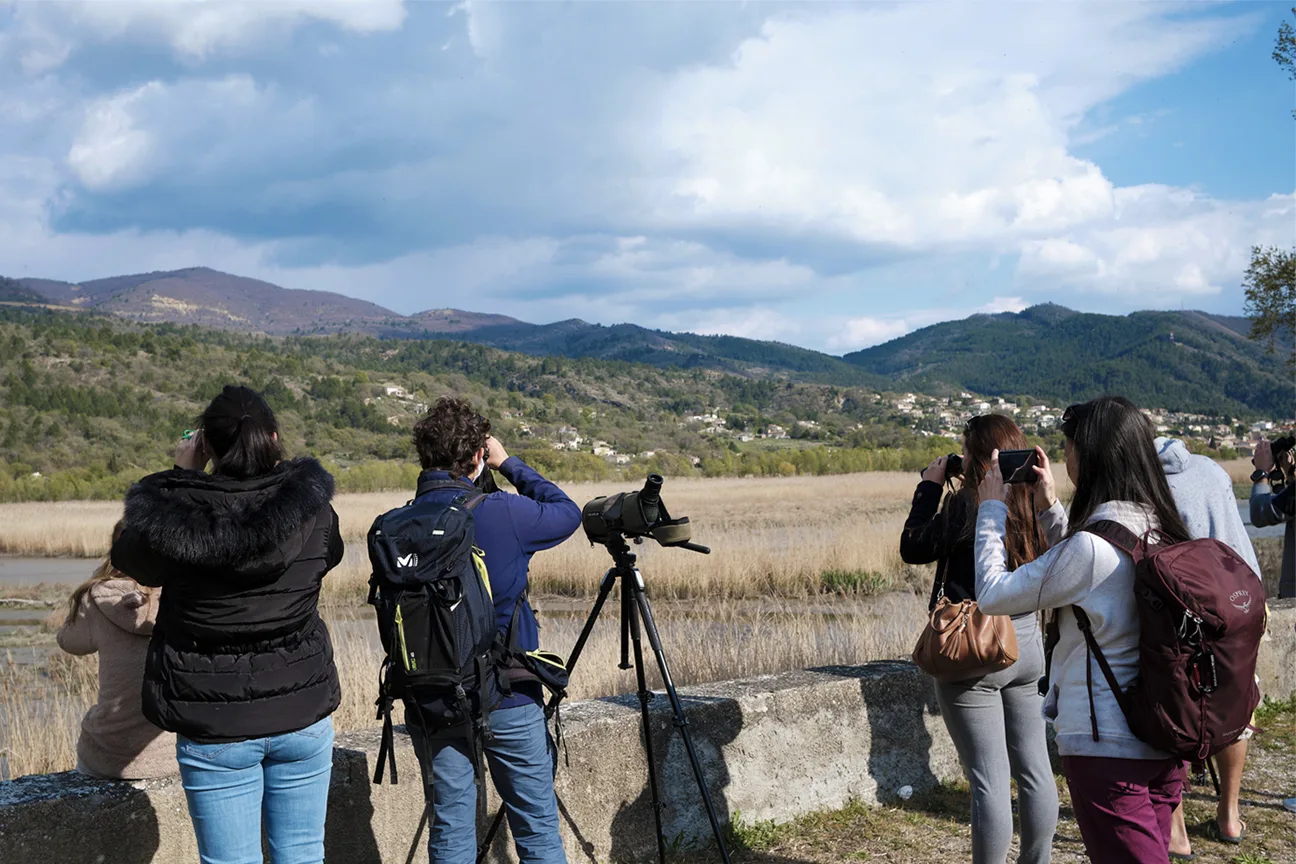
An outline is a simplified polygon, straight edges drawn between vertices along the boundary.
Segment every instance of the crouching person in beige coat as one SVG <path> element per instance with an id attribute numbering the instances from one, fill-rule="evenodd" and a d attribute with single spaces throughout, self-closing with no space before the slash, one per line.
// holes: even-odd
<path id="1" fill-rule="evenodd" d="M 81 773 L 105 779 L 149 779 L 178 773 L 174 734 L 165 732 L 150 723 L 142 714 L 142 683 L 146 656 L 158 609 L 160 589 L 143 587 L 105 560 L 90 578 L 70 597 L 67 619 L 56 635 L 59 647 L 73 655 L 99 654 L 99 687 L 97 703 L 85 714 L 77 744 L 77 770 Z M 114 532 L 114 542 L 122 528 L 120 522 Z"/>

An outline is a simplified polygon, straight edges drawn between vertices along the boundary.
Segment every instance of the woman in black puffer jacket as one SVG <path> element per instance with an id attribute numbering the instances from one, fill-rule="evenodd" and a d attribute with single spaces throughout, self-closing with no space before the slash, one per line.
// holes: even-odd
<path id="1" fill-rule="evenodd" d="M 177 754 L 202 861 L 261 861 L 261 814 L 275 864 L 316 864 L 323 860 L 324 823 L 332 761 L 332 715 L 341 698 L 329 634 L 316 609 L 322 578 L 342 559 L 343 547 L 332 502 L 334 480 L 314 458 L 282 460 L 274 415 L 260 395 L 245 387 L 227 386 L 200 417 L 198 433 L 177 448 L 175 469 L 146 477 L 127 492 L 124 530 L 112 549 L 113 565 L 146 586 L 165 586 L 145 666 L 144 714 L 159 727 L 177 733 Z"/>

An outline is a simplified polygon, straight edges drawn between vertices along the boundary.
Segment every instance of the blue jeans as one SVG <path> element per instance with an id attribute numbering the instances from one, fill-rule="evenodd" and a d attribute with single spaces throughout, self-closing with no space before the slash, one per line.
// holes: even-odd
<path id="1" fill-rule="evenodd" d="M 530 704 L 491 712 L 490 723 L 493 737 L 486 747 L 486 759 L 493 782 L 505 806 L 519 864 L 567 864 L 559 832 L 559 819 L 553 781 L 554 752 L 541 707 Z M 428 744 L 432 762 L 432 781 L 428 784 L 425 743 L 416 719 L 410 717 L 406 723 L 427 785 L 431 785 L 434 796 L 434 815 L 429 831 L 429 857 L 435 864 L 476 864 L 476 811 L 477 795 L 471 758 L 466 744 L 461 740 L 433 738 Z"/>
<path id="2" fill-rule="evenodd" d="M 331 716 L 299 731 L 232 743 L 203 744 L 177 736 L 177 757 L 202 864 L 262 864 L 262 816 L 273 864 L 320 864 L 324 858 L 324 832 L 332 763 L 334 731 Z"/>

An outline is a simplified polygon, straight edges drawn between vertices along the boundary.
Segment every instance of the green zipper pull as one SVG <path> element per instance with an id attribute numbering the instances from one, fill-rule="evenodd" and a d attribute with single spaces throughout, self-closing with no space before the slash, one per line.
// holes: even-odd
<path id="1" fill-rule="evenodd" d="M 397 603 L 395 615 L 395 621 L 401 650 L 403 658 L 403 664 L 407 672 L 412 672 L 417 671 L 417 660 L 413 653 L 408 650 L 403 623 L 403 617 L 401 607 Z"/>

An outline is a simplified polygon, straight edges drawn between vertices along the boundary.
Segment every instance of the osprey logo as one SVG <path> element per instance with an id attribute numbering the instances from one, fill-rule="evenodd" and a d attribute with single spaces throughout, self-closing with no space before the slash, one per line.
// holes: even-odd
<path id="1" fill-rule="evenodd" d="M 417 568 L 419 559 L 417 553 L 410 553 L 409 555 L 397 557 L 397 565 L 401 568 Z"/>
<path id="2" fill-rule="evenodd" d="M 1249 613 L 1252 604 L 1252 600 L 1247 590 L 1240 590 L 1235 592 L 1229 597 L 1229 601 L 1235 608 L 1244 613 Z"/>

